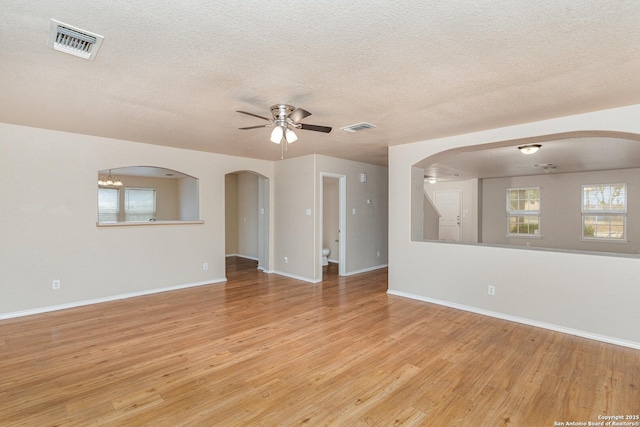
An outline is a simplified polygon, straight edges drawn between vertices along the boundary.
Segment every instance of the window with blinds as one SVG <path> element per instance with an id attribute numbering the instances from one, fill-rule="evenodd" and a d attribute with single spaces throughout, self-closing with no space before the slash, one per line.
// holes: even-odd
<path id="1" fill-rule="evenodd" d="M 134 222 L 147 221 L 155 219 L 156 209 L 156 191 L 152 188 L 125 188 L 124 201 L 124 205 L 125 221 L 130 222 Z"/>
<path id="2" fill-rule="evenodd" d="M 117 222 L 120 210 L 119 207 L 119 189 L 113 188 L 98 188 L 98 222 Z"/>

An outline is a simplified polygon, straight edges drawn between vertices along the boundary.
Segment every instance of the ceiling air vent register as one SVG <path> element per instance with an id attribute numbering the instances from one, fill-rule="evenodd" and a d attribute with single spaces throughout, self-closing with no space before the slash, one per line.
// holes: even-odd
<path id="1" fill-rule="evenodd" d="M 90 60 L 94 59 L 104 37 L 72 26 L 52 19 L 50 23 L 50 31 L 47 46 L 59 51 Z"/>
<path id="2" fill-rule="evenodd" d="M 377 126 L 372 124 L 364 122 L 359 123 L 348 126 L 340 128 L 347 132 L 356 132 L 361 131 L 367 129 L 375 128 Z"/>

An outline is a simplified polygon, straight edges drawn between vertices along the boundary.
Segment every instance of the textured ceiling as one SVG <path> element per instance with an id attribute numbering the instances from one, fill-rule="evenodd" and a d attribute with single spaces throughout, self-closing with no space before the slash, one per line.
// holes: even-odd
<path id="1" fill-rule="evenodd" d="M 417 0 L 390 2 L 327 0 L 311 2 L 281 1 L 206 2 L 199 0 L 175 2 L 68 0 L 1 0 L 0 9 L 0 121 L 3 122 L 213 152 L 275 160 L 280 158 L 279 146 L 269 143 L 269 129 L 237 130 L 265 122 L 234 112 L 240 109 L 268 117 L 271 104 L 288 103 L 314 113 L 303 122 L 334 127 L 330 134 L 299 130 L 299 141 L 289 146 L 287 158 L 314 153 L 385 165 L 388 146 L 619 106 L 640 103 L 640 1 L 607 2 L 600 0 L 543 0 L 532 2 L 507 0 L 446 2 Z M 95 61 L 87 61 L 46 48 L 50 18 L 105 36 Z M 366 120 L 378 127 L 352 134 L 338 128 Z"/>

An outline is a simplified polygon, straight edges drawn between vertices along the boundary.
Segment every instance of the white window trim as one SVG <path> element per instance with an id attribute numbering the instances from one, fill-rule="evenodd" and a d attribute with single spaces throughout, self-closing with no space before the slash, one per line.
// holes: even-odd
<path id="1" fill-rule="evenodd" d="M 509 196 L 510 191 L 529 190 L 537 190 L 540 197 L 541 187 L 514 187 L 512 188 L 507 188 L 505 192 L 506 222 L 506 226 L 507 230 L 506 237 L 511 238 L 540 239 L 542 238 L 541 227 L 541 200 L 539 199 L 539 210 L 517 210 L 513 211 L 509 210 L 510 199 Z M 527 234 L 509 233 L 509 218 L 515 216 L 536 216 L 538 219 L 538 234 Z"/>
<path id="2" fill-rule="evenodd" d="M 98 189 L 98 193 L 102 190 L 116 191 L 116 207 L 115 212 L 108 212 L 111 214 L 115 214 L 115 220 L 113 221 L 101 221 L 105 223 L 110 223 L 117 222 L 120 214 L 121 209 L 120 198 L 120 193 L 118 188 L 106 187 L 100 186 Z M 98 218 L 100 218 L 100 206 L 98 202 Z"/>
<path id="3" fill-rule="evenodd" d="M 123 212 L 126 219 L 127 214 L 131 214 L 135 215 L 137 213 L 133 213 L 127 210 L 127 204 L 126 200 L 128 190 L 136 190 L 153 191 L 154 196 L 153 197 L 153 213 L 152 217 L 151 222 L 155 221 L 155 217 L 157 212 L 157 192 L 156 188 L 150 187 L 125 187 L 124 191 L 124 195 Z M 145 223 L 148 221 L 136 221 L 128 220 L 130 221 L 125 220 L 125 222 L 141 223 Z"/>
<path id="4" fill-rule="evenodd" d="M 581 193 L 580 197 L 581 209 L 581 220 L 580 224 L 581 230 L 581 241 L 611 243 L 628 243 L 627 222 L 628 200 L 628 187 L 627 183 L 620 183 L 600 184 L 586 184 L 581 186 Z M 602 210 L 584 211 L 584 191 L 585 187 L 614 187 L 617 186 L 625 186 L 625 203 L 623 211 L 611 210 Z M 584 216 L 598 216 L 600 215 L 605 216 L 619 216 L 623 217 L 623 238 L 618 239 L 603 237 L 589 237 L 584 235 Z"/>

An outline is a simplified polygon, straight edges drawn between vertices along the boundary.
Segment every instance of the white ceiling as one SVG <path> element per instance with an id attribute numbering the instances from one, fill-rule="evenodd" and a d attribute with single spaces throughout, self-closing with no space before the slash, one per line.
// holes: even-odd
<path id="1" fill-rule="evenodd" d="M 237 130 L 264 122 L 235 112 L 240 109 L 268 117 L 271 104 L 288 103 L 314 113 L 302 122 L 334 127 L 330 134 L 299 130 L 299 141 L 288 147 L 287 158 L 314 153 L 385 165 L 388 146 L 607 108 L 640 103 L 640 1 L 560 0 L 424 1 L 383 2 L 330 0 L 265 2 L 261 0 L 214 2 L 198 0 L 175 2 L 68 0 L 1 0 L 0 5 L 0 122 L 271 160 L 280 159 L 279 146 L 269 143 L 269 129 Z M 50 18 L 105 36 L 96 60 L 90 62 L 46 47 Z M 364 121 L 378 126 L 355 134 L 341 131 L 340 127 Z"/>

